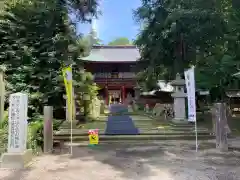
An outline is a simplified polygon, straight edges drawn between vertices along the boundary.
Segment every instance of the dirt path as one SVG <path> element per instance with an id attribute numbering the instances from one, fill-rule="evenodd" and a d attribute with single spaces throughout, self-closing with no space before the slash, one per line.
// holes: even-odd
<path id="1" fill-rule="evenodd" d="M 237 180 L 240 178 L 240 152 L 236 151 L 231 151 L 225 154 L 217 153 L 215 149 L 213 148 L 214 144 L 208 143 L 202 143 L 200 147 L 201 149 L 196 155 L 194 148 L 194 142 L 184 141 L 169 141 L 160 143 L 158 142 L 138 143 L 131 144 L 122 143 L 104 144 L 94 148 L 84 147 L 74 147 L 73 156 L 65 155 L 46 155 L 37 157 L 25 170 L 18 171 L 4 169 L 0 169 L 0 179 L 3 180 L 85 180 L 158 180 Z"/>

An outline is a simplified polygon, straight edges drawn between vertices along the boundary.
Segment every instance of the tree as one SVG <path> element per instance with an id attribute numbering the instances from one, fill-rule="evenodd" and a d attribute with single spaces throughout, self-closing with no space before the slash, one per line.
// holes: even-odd
<path id="1" fill-rule="evenodd" d="M 79 1 L 64 1 L 52 0 L 40 1 L 34 0 L 30 1 L 26 0 L 11 1 L 7 1 L 4 10 L 0 15 L 1 20 L 0 25 L 0 41 L 2 42 L 0 45 L 0 62 L 7 67 L 6 73 L 9 86 L 7 88 L 10 93 L 21 91 L 26 92 L 30 95 L 29 108 L 30 106 L 30 114 L 42 112 L 42 108 L 44 104 L 53 105 L 56 109 L 63 106 L 63 97 L 64 91 L 61 69 L 64 65 L 73 64 L 74 71 L 78 73 L 76 64 L 79 64 L 79 56 L 84 53 L 78 43 L 78 38 L 74 24 L 69 20 L 68 15 L 69 11 L 76 13 L 79 20 L 84 21 L 90 21 L 89 15 L 94 15 L 96 12 L 96 1 L 90 1 L 93 3 L 88 6 Z"/>
<path id="2" fill-rule="evenodd" d="M 206 55 L 198 58 L 198 63 L 196 69 L 196 76 L 197 84 L 199 88 L 208 89 L 213 92 L 212 95 L 214 99 L 220 100 L 224 100 L 225 94 L 228 89 L 239 89 L 239 80 L 232 76 L 234 74 L 239 71 L 240 57 L 240 36 L 238 32 L 240 31 L 240 27 L 239 23 L 240 19 L 240 10 L 234 9 L 229 9 L 228 17 L 226 15 L 226 22 L 228 22 L 227 26 L 227 30 L 225 34 L 221 44 L 216 45 L 211 54 Z"/>
<path id="3" fill-rule="evenodd" d="M 149 71 L 144 76 L 140 77 L 143 81 L 147 79 L 155 81 L 160 78 L 168 80 L 175 78 L 176 72 L 183 74 L 183 70 L 191 65 L 198 65 L 199 62 L 196 61 L 196 50 L 199 49 L 199 54 L 204 55 L 209 54 L 213 55 L 217 48 L 219 48 L 219 44 L 224 44 L 224 37 L 227 32 L 226 16 L 228 15 L 230 4 L 231 6 L 230 0 L 221 0 L 217 1 L 213 0 L 206 1 L 202 0 L 186 1 L 170 0 L 160 0 L 152 2 L 151 0 L 142 0 L 142 6 L 137 9 L 134 14 L 136 20 L 140 23 L 144 22 L 145 26 L 137 38 L 135 42 L 141 53 L 141 61 L 146 61 L 145 71 Z M 147 78 L 146 76 L 152 76 L 151 78 Z M 199 59 L 201 62 L 203 59 Z"/>
<path id="4" fill-rule="evenodd" d="M 121 37 L 117 38 L 107 44 L 111 46 L 120 45 L 131 45 L 132 44 L 129 40 L 128 38 L 124 37 Z"/>

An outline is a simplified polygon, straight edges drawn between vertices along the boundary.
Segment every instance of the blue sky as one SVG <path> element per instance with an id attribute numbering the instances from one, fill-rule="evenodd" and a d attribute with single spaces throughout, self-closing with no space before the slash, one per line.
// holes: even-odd
<path id="1" fill-rule="evenodd" d="M 96 22 L 96 26 L 98 37 L 98 38 L 102 40 L 104 44 L 105 44 L 114 39 L 118 37 L 126 37 L 130 39 L 130 40 L 135 39 L 136 36 L 140 27 L 134 20 L 133 17 L 133 9 L 135 9 L 141 5 L 141 0 L 101 0 L 99 9 L 102 13 Z M 86 34 L 89 33 L 90 29 L 90 25 L 88 24 L 78 24 L 77 28 L 78 32 Z"/>

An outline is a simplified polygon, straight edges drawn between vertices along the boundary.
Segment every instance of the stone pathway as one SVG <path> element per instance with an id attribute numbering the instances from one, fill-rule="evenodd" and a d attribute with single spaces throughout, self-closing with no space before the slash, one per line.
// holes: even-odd
<path id="1" fill-rule="evenodd" d="M 142 142 L 132 144 L 128 143 L 110 143 L 100 145 L 94 148 L 84 147 L 74 147 L 73 156 L 65 155 L 67 154 L 57 155 L 47 155 L 36 157 L 32 163 L 24 170 L 16 171 L 18 170 L 0 169 L 0 179 L 5 180 L 90 180 L 160 180 L 236 180 L 240 179 L 240 151 L 230 151 L 227 153 L 218 153 L 214 148 L 214 143 L 211 141 L 205 142 L 201 142 L 199 152 L 195 153 L 194 141 L 167 141 L 162 142 Z M 232 144 L 239 145 L 239 138 L 237 141 L 232 140 Z"/>

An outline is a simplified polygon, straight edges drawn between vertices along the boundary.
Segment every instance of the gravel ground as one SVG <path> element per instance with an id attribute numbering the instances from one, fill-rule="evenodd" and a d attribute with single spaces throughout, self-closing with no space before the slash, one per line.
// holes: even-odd
<path id="1" fill-rule="evenodd" d="M 227 153 L 221 153 L 214 149 L 214 141 L 201 142 L 199 146 L 199 150 L 196 154 L 193 141 L 173 141 L 132 143 L 114 143 L 102 144 L 96 147 L 74 147 L 72 156 L 66 154 L 44 155 L 36 157 L 26 169 L 20 170 L 0 169 L 0 179 L 3 180 L 85 180 L 169 180 L 240 180 L 240 141 L 239 139 L 231 142 L 239 147 L 239 148 L 229 150 Z"/>

